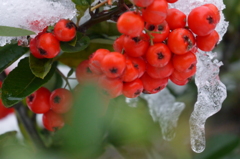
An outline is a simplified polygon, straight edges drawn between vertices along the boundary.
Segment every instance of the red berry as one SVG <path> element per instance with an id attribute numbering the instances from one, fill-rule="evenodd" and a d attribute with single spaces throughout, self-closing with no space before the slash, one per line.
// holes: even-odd
<path id="1" fill-rule="evenodd" d="M 119 52 L 122 53 L 123 49 L 123 47 L 124 39 L 126 35 L 122 34 L 124 35 L 122 35 L 115 40 L 113 44 L 113 48 L 115 52 Z"/>
<path id="2" fill-rule="evenodd" d="M 122 90 L 123 84 L 121 79 L 119 78 L 108 78 L 107 76 L 103 75 L 99 78 L 98 83 L 100 88 L 100 92 L 106 96 L 109 97 L 114 98 L 122 94 Z"/>
<path id="3" fill-rule="evenodd" d="M 110 53 L 110 51 L 106 49 L 99 49 L 97 50 L 90 56 L 89 61 L 89 67 L 92 72 L 96 74 L 102 74 L 101 65 L 101 63 L 103 59 L 105 56 L 106 55 L 109 53 Z"/>
<path id="4" fill-rule="evenodd" d="M 125 69 L 126 65 L 126 60 L 125 58 L 121 53 L 117 52 L 110 52 L 109 54 L 105 55 L 105 56 L 102 61 L 101 64 L 101 68 L 103 72 L 107 77 L 112 78 L 120 77 Z"/>
<path id="5" fill-rule="evenodd" d="M 147 74 L 153 78 L 164 78 L 169 77 L 172 73 L 174 69 L 171 60 L 168 64 L 162 67 L 155 67 L 148 64 L 147 67 L 147 71 L 146 69 Z"/>
<path id="6" fill-rule="evenodd" d="M 142 32 L 144 28 L 144 22 L 140 15 L 139 15 L 136 13 L 130 11 L 122 14 L 119 18 L 117 22 L 117 27 L 119 32 L 123 34 L 125 34 L 132 37 L 136 37 L 139 36 Z"/>
<path id="7" fill-rule="evenodd" d="M 170 30 L 167 22 L 165 20 L 160 24 L 156 25 L 148 24 L 147 22 L 146 27 L 149 31 L 157 32 L 159 33 L 150 33 L 154 38 L 153 37 L 153 42 L 161 42 L 163 41 L 168 37 Z"/>
<path id="8" fill-rule="evenodd" d="M 51 93 L 47 88 L 43 87 L 40 88 L 29 96 L 28 96 L 26 100 L 28 108 L 33 112 L 39 114 L 45 113 L 49 111 L 50 109 L 50 105 L 49 100 Z"/>
<path id="9" fill-rule="evenodd" d="M 145 60 L 141 57 L 135 57 L 137 58 L 128 56 L 127 59 L 130 59 L 132 62 L 134 66 L 138 72 L 138 78 L 140 78 L 144 73 L 146 69 L 146 64 Z"/>
<path id="10" fill-rule="evenodd" d="M 142 9 L 142 16 L 145 22 L 147 22 L 147 23 L 156 25 L 162 23 L 165 19 L 167 15 L 168 3 L 167 4 L 166 0 L 155 0 L 147 7 Z"/>
<path id="11" fill-rule="evenodd" d="M 57 40 L 55 36 L 53 34 L 49 33 L 44 33 L 42 34 L 41 34 L 37 42 L 37 47 L 41 55 L 45 58 L 53 58 L 57 56 L 60 52 L 60 45 L 59 40 Z"/>
<path id="12" fill-rule="evenodd" d="M 77 66 L 76 71 L 76 77 L 79 83 L 92 82 L 93 82 L 97 81 L 98 77 L 98 75 L 93 73 L 90 69 L 89 66 L 89 60 L 85 60 L 83 61 Z"/>
<path id="13" fill-rule="evenodd" d="M 177 71 L 182 72 L 190 71 L 196 67 L 197 59 L 195 54 L 191 52 L 188 52 L 188 53 L 181 55 L 174 55 L 172 59 L 173 65 L 173 66 Z"/>
<path id="14" fill-rule="evenodd" d="M 209 34 L 210 35 L 202 36 L 198 36 L 196 37 L 196 41 L 197 47 L 203 51 L 210 51 L 214 49 L 214 48 L 217 44 L 219 40 L 219 33 L 218 35 L 217 31 L 214 30 L 214 31 Z"/>
<path id="15" fill-rule="evenodd" d="M 168 82 L 168 78 L 158 79 L 150 77 L 146 72 L 141 78 L 140 78 L 143 84 L 144 89 L 143 92 L 149 94 L 153 94 L 158 92 L 165 88 Z"/>
<path id="16" fill-rule="evenodd" d="M 41 54 L 37 47 L 37 38 L 34 38 L 30 40 L 30 45 L 29 43 L 30 51 L 34 57 L 35 57 L 39 59 L 40 59 L 44 58 Z"/>
<path id="17" fill-rule="evenodd" d="M 135 57 L 143 56 L 147 50 L 149 46 L 149 42 L 145 41 L 141 36 L 139 37 L 133 37 L 125 36 L 123 46 L 126 54 L 130 56 Z"/>
<path id="18" fill-rule="evenodd" d="M 134 80 L 135 81 L 123 83 L 123 89 L 122 91 L 123 95 L 129 98 L 134 98 L 140 95 L 143 90 L 143 85 L 142 81 L 138 78 Z"/>
<path id="19" fill-rule="evenodd" d="M 63 41 L 65 42 L 70 41 L 75 37 L 76 33 L 76 27 L 74 23 L 72 21 L 64 19 L 62 19 L 58 21 L 54 27 L 54 31 L 53 29 L 54 34 L 59 41 Z"/>
<path id="20" fill-rule="evenodd" d="M 200 36 L 205 36 L 211 33 L 215 28 L 218 22 L 218 18 L 216 14 L 213 10 L 206 6 L 200 6 L 195 8 L 189 13 L 188 18 L 188 25 L 191 30 L 196 34 Z"/>
<path id="21" fill-rule="evenodd" d="M 170 77 L 170 80 L 175 84 L 181 86 L 186 85 L 191 79 L 192 78 L 183 79 L 185 80 L 180 80 L 176 78 L 175 77 L 174 75 L 176 74 L 172 74 Z"/>
<path id="22" fill-rule="evenodd" d="M 51 93 L 50 98 L 50 106 L 52 107 L 50 107 L 54 112 L 62 114 L 68 112 L 72 106 L 73 102 L 73 100 L 72 93 L 68 90 L 63 88 L 59 88 L 55 90 Z"/>
<path id="23" fill-rule="evenodd" d="M 46 129 L 50 131 L 57 131 L 57 130 L 62 128 L 64 125 L 64 120 L 62 116 L 60 115 L 62 114 L 58 114 L 54 112 L 51 110 L 43 114 L 42 119 L 43 124 Z"/>
<path id="24" fill-rule="evenodd" d="M 134 66 L 131 60 L 127 59 L 126 62 L 126 66 L 125 70 L 122 75 L 121 78 L 123 82 L 130 82 L 134 80 L 138 77 L 138 72 L 136 68 Z"/>
<path id="25" fill-rule="evenodd" d="M 134 4 L 139 7 L 146 7 L 150 5 L 154 0 L 131 0 L 133 3 Z"/>
<path id="26" fill-rule="evenodd" d="M 172 77 L 170 78 L 174 78 L 178 80 L 179 81 L 185 81 L 187 79 L 191 78 L 196 72 L 196 67 L 195 67 L 189 71 L 181 72 L 176 71 L 178 70 L 174 70 L 171 75 Z"/>
<path id="27" fill-rule="evenodd" d="M 173 30 L 179 28 L 184 28 L 186 25 L 186 17 L 185 13 L 184 13 L 177 9 L 173 8 L 169 9 L 168 10 L 166 20 L 168 24 L 170 29 Z"/>
<path id="28" fill-rule="evenodd" d="M 149 47 L 149 48 L 146 54 L 146 59 L 149 64 L 155 67 L 162 67 L 166 65 L 170 61 L 171 57 L 171 53 L 167 46 L 168 45 L 166 45 L 162 43 L 157 43 L 153 45 Z"/>
<path id="29" fill-rule="evenodd" d="M 220 21 L 220 13 L 218 8 L 213 4 L 209 3 L 210 4 L 205 4 L 202 6 L 206 6 L 210 9 L 215 13 L 217 18 L 216 17 L 217 23 Z"/>
<path id="30" fill-rule="evenodd" d="M 191 50 L 194 47 L 195 43 L 195 38 L 191 32 L 187 29 L 182 28 L 178 28 L 178 29 L 173 30 L 169 35 L 167 43 L 168 46 L 171 51 L 176 54 L 184 54 Z"/>

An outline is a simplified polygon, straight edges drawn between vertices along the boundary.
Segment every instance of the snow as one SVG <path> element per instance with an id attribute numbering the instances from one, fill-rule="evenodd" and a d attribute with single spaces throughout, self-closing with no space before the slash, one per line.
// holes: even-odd
<path id="1" fill-rule="evenodd" d="M 8 26 L 21 28 L 29 30 L 36 32 L 36 34 L 41 31 L 47 26 L 52 25 L 62 18 L 68 19 L 72 19 L 76 14 L 75 4 L 70 0 L 61 0 L 57 1 L 43 0 L 10 0 L 6 1 L 4 0 L 0 0 L 0 15 L 1 17 L 0 26 Z M 0 37 L 0 46 L 4 46 L 6 43 L 10 43 L 12 39 L 16 39 L 16 37 Z M 17 37 L 17 39 L 21 39 L 26 41 L 26 37 Z"/>

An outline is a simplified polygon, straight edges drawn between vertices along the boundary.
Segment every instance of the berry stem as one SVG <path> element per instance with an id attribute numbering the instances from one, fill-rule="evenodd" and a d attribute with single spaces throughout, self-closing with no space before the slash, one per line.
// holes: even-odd
<path id="1" fill-rule="evenodd" d="M 69 88 L 71 92 L 72 90 L 72 89 L 67 77 L 57 68 L 56 67 L 56 71 L 61 75 L 64 80 L 65 80 L 66 84 L 64 87 L 64 89 L 67 85 Z"/>
<path id="2" fill-rule="evenodd" d="M 155 37 L 150 33 L 152 32 L 146 29 L 143 30 L 149 35 L 150 39 L 150 44 L 151 46 L 154 45 L 153 38 Z"/>
<path id="3" fill-rule="evenodd" d="M 90 9 L 91 12 L 98 8 L 99 8 L 105 4 L 108 3 L 108 5 L 110 0 L 106 0 L 96 5 Z"/>

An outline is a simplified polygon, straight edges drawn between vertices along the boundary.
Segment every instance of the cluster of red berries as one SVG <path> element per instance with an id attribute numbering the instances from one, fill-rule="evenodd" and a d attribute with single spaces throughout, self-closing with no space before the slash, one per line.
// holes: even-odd
<path id="1" fill-rule="evenodd" d="M 2 119 L 9 115 L 10 114 L 14 112 L 14 109 L 12 108 L 6 108 L 3 104 L 1 98 L 0 101 L 0 119 Z M 0 89 L 2 86 L 2 81 L 0 81 Z"/>
<path id="2" fill-rule="evenodd" d="M 198 48 L 204 51 L 211 51 L 215 46 L 219 39 L 219 34 L 214 30 L 220 19 L 218 8 L 212 4 L 207 4 L 194 8 L 187 17 L 184 13 L 177 9 L 173 8 L 169 9 L 167 4 L 176 2 L 178 0 L 131 0 L 136 6 L 136 11 L 129 11 L 122 14 L 117 21 L 117 28 L 122 35 L 114 41 L 113 47 L 115 52 L 111 52 L 105 49 L 99 49 L 91 55 L 89 59 L 84 61 L 79 64 L 76 70 L 76 76 L 80 84 L 86 81 L 95 81 L 101 89 L 100 92 L 113 98 L 122 94 L 130 98 L 138 97 L 142 92 L 150 94 L 158 92 L 167 86 L 169 79 L 174 83 L 178 85 L 183 85 L 187 84 L 196 71 L 196 65 L 197 61 L 196 54 Z"/>
<path id="3" fill-rule="evenodd" d="M 33 112 L 37 114 L 43 114 L 42 119 L 43 124 L 46 129 L 50 131 L 54 131 L 63 127 L 64 125 L 64 121 L 63 114 L 67 113 L 70 109 L 73 103 L 73 99 L 72 94 L 69 90 L 62 88 L 55 89 L 54 91 L 50 92 L 47 88 L 43 87 L 42 87 L 35 91 L 34 93 L 27 97 L 27 102 L 26 100 L 29 109 Z"/>
<path id="4" fill-rule="evenodd" d="M 48 27 L 46 28 L 34 38 L 30 40 L 30 51 L 34 57 L 41 59 L 44 58 L 53 58 L 57 56 L 60 52 L 61 50 L 60 45 L 60 41 L 65 42 L 71 41 L 76 35 L 76 27 L 74 23 L 72 21 L 64 19 L 61 19 L 56 23 L 54 27 L 53 32 L 47 32 Z"/>

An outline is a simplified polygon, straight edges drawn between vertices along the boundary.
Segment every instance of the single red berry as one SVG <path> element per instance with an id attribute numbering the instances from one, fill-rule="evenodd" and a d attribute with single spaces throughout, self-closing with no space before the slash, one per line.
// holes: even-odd
<path id="1" fill-rule="evenodd" d="M 133 4 L 134 4 L 139 7 L 146 7 L 150 5 L 154 0 L 131 0 Z"/>
<path id="2" fill-rule="evenodd" d="M 122 53 L 123 51 L 123 47 L 124 39 L 126 35 L 123 34 L 115 40 L 113 44 L 113 48 L 115 52 L 119 52 Z"/>
<path id="3" fill-rule="evenodd" d="M 50 105 L 49 100 L 51 92 L 46 88 L 44 87 L 39 88 L 37 91 L 36 91 L 27 97 L 26 100 L 28 108 L 33 112 L 37 114 L 40 114 L 48 112 L 50 109 Z"/>
<path id="4" fill-rule="evenodd" d="M 153 37 L 153 42 L 161 42 L 163 41 L 168 37 L 170 30 L 167 22 L 165 20 L 160 24 L 156 25 L 148 24 L 147 22 L 146 27 L 149 31 L 153 31 L 152 33 L 150 32 L 150 33 L 154 38 Z M 159 33 L 154 33 L 157 32 Z"/>
<path id="5" fill-rule="evenodd" d="M 211 33 L 215 28 L 218 22 L 218 18 L 216 14 L 213 10 L 206 6 L 200 6 L 195 8 L 189 13 L 188 18 L 188 25 L 191 30 L 196 34 L 200 36 L 205 36 Z"/>
<path id="6" fill-rule="evenodd" d="M 146 61 L 141 57 L 133 57 L 127 56 L 127 59 L 131 60 L 133 64 L 133 65 L 138 72 L 138 78 L 139 78 L 145 73 L 146 69 Z"/>
<path id="7" fill-rule="evenodd" d="M 55 36 L 51 33 L 44 33 L 40 35 L 37 41 L 37 47 L 41 55 L 45 58 L 53 58 L 57 56 L 60 52 L 60 45 L 59 40 L 57 40 Z"/>
<path id="8" fill-rule="evenodd" d="M 138 96 L 142 93 L 143 89 L 143 85 L 142 81 L 138 78 L 134 80 L 135 81 L 123 83 L 123 88 L 122 92 L 124 96 L 130 98 L 134 98 Z"/>
<path id="9" fill-rule="evenodd" d="M 121 53 L 117 52 L 110 52 L 109 54 L 105 55 L 105 56 L 102 61 L 101 64 L 101 68 L 103 72 L 107 77 L 112 78 L 120 77 L 125 69 L 126 65 L 126 60 L 125 58 Z"/>
<path id="10" fill-rule="evenodd" d="M 212 31 L 209 35 L 203 36 L 198 36 L 196 37 L 196 41 L 197 47 L 203 51 L 210 51 L 214 49 L 217 44 L 219 40 L 219 35 L 217 31 L 216 30 Z"/>
<path id="11" fill-rule="evenodd" d="M 126 60 L 126 67 L 121 77 L 122 81 L 125 82 L 130 82 L 136 79 L 137 77 L 138 79 L 138 71 L 134 66 L 131 60 L 127 59 Z"/>
<path id="12" fill-rule="evenodd" d="M 123 34 L 125 34 L 132 37 L 136 37 L 139 36 L 142 32 L 144 28 L 144 22 L 140 15 L 137 14 L 137 13 L 129 11 L 122 14 L 119 18 L 117 22 L 117 27 L 119 32 Z"/>
<path id="13" fill-rule="evenodd" d="M 206 6 L 210 9 L 215 13 L 217 18 L 216 17 L 217 23 L 220 21 L 220 14 L 219 10 L 214 4 L 210 3 L 202 5 L 205 6 Z"/>
<path id="14" fill-rule="evenodd" d="M 123 84 L 121 79 L 119 78 L 108 78 L 107 76 L 103 75 L 99 77 L 98 84 L 100 88 L 100 93 L 106 96 L 107 97 L 115 98 L 116 97 L 122 94 L 122 90 Z"/>
<path id="15" fill-rule="evenodd" d="M 147 50 L 149 46 L 149 42 L 144 40 L 143 35 L 142 33 L 142 36 L 136 37 L 125 36 L 123 46 L 126 54 L 133 57 L 139 57 L 144 55 Z"/>
<path id="16" fill-rule="evenodd" d="M 195 38 L 191 31 L 187 30 L 189 29 L 182 28 L 178 28 L 174 30 L 169 34 L 169 35 L 167 43 L 168 46 L 171 51 L 176 54 L 184 54 L 191 50 L 194 47 L 195 43 Z"/>
<path id="17" fill-rule="evenodd" d="M 195 54 L 191 52 L 188 52 L 188 53 L 181 55 L 174 55 L 172 59 L 174 69 L 175 69 L 180 72 L 183 72 L 190 71 L 196 67 L 197 59 Z"/>
<path id="18" fill-rule="evenodd" d="M 166 20 L 168 24 L 170 29 L 173 30 L 179 28 L 184 28 L 186 25 L 186 17 L 185 13 L 184 13 L 181 11 L 175 8 L 170 8 L 172 9 L 168 9 Z"/>
<path id="19" fill-rule="evenodd" d="M 89 67 L 89 60 L 85 60 L 83 61 L 77 66 L 76 70 L 75 74 L 76 72 L 76 77 L 79 83 L 84 83 L 88 82 L 86 83 L 91 82 L 89 83 L 95 82 L 97 81 L 99 76 L 98 75 L 93 73 Z"/>
<path id="20" fill-rule="evenodd" d="M 156 25 L 162 23 L 165 19 L 167 15 L 168 6 L 168 2 L 167 4 L 166 0 L 155 0 L 147 7 L 142 9 L 142 16 L 145 22 L 149 23 L 150 24 Z"/>
<path id="21" fill-rule="evenodd" d="M 66 19 L 62 19 L 58 21 L 54 27 L 54 31 L 53 29 L 54 34 L 59 41 L 65 41 L 63 42 L 71 41 L 76 35 L 76 28 L 75 24 L 71 21 Z"/>
<path id="22" fill-rule="evenodd" d="M 147 74 L 153 78 L 164 78 L 169 77 L 172 73 L 174 69 L 171 61 L 168 61 L 170 62 L 166 65 L 162 67 L 157 67 L 151 66 L 149 63 L 147 66 L 147 71 L 146 69 Z"/>
<path id="23" fill-rule="evenodd" d="M 62 114 L 68 112 L 72 106 L 73 102 L 73 100 L 72 93 L 68 90 L 63 88 L 59 88 L 57 89 L 56 89 L 51 93 L 50 98 L 50 106 L 51 110 L 57 113 Z"/>
<path id="24" fill-rule="evenodd" d="M 44 58 L 42 54 L 41 56 L 41 54 L 37 47 L 37 38 L 34 38 L 30 40 L 30 45 L 29 43 L 30 51 L 34 57 L 39 58 L 37 59 L 41 59 Z"/>
<path id="25" fill-rule="evenodd" d="M 60 115 L 62 114 L 58 114 L 54 112 L 51 110 L 43 114 L 42 119 L 43 124 L 46 129 L 50 131 L 57 131 L 57 130 L 62 128 L 64 125 L 64 120 L 62 116 Z"/>
<path id="26" fill-rule="evenodd" d="M 174 70 L 171 75 L 172 77 L 170 78 L 174 78 L 179 81 L 185 81 L 186 79 L 190 79 L 196 72 L 196 67 L 195 67 L 189 71 L 181 72 L 176 71 L 178 70 Z"/>
<path id="27" fill-rule="evenodd" d="M 187 84 L 191 79 L 192 78 L 183 79 L 185 80 L 180 80 L 176 78 L 175 77 L 174 75 L 176 74 L 172 74 L 169 79 L 175 84 L 181 86 L 183 86 Z"/>
<path id="28" fill-rule="evenodd" d="M 103 59 L 105 56 L 106 55 L 109 53 L 110 53 L 110 51 L 106 49 L 99 49 L 97 50 L 90 56 L 89 61 L 89 67 L 92 72 L 96 74 L 102 74 L 101 65 L 101 63 Z"/>
<path id="29" fill-rule="evenodd" d="M 146 54 L 146 59 L 149 64 L 155 67 L 162 67 L 166 65 L 170 61 L 171 57 L 171 53 L 169 49 L 166 44 L 161 43 L 157 43 L 153 45 L 149 47 L 149 48 Z"/>
<path id="30" fill-rule="evenodd" d="M 168 82 L 168 78 L 158 79 L 150 77 L 146 72 L 141 78 L 140 78 L 143 84 L 144 89 L 143 92 L 143 93 L 152 94 L 156 93 L 160 91 L 166 87 Z"/>

